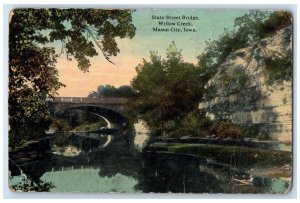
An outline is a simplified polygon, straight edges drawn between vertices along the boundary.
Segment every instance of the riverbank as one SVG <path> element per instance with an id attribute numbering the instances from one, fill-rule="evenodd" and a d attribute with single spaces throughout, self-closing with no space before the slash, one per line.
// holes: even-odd
<path id="1" fill-rule="evenodd" d="M 292 150 L 292 145 L 290 142 L 268 141 L 262 141 L 255 139 L 251 138 L 233 139 L 228 138 L 226 139 L 221 139 L 218 137 L 197 137 L 185 136 L 183 137 L 178 138 L 166 137 L 161 137 L 155 138 L 155 142 L 168 143 L 174 143 L 172 144 L 180 143 L 185 144 L 209 144 L 214 145 L 231 146 L 235 146 L 244 147 L 264 149 L 276 150 L 287 151 L 291 152 Z"/>
<path id="2" fill-rule="evenodd" d="M 276 178 L 286 180 L 291 183 L 292 171 L 292 153 L 288 151 L 275 150 L 258 148 L 240 146 L 238 145 L 233 146 L 229 146 L 217 144 L 209 144 L 187 143 L 172 143 L 154 142 L 148 146 L 145 152 L 158 153 L 183 154 L 195 157 L 197 157 L 202 160 L 206 160 L 207 164 L 217 164 L 225 166 L 229 168 L 238 168 L 248 174 L 254 176 L 258 176 L 270 178 Z"/>

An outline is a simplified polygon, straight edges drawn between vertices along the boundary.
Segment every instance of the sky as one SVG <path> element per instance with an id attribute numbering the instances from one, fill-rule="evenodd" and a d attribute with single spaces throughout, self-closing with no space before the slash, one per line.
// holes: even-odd
<path id="1" fill-rule="evenodd" d="M 121 39 L 117 38 L 117 42 L 120 52 L 116 57 L 111 58 L 115 65 L 108 62 L 102 55 L 100 50 L 97 50 L 100 55 L 90 58 L 91 64 L 89 71 L 85 73 L 78 69 L 76 60 L 68 61 L 63 54 L 59 59 L 57 65 L 60 81 L 67 86 L 63 87 L 58 90 L 59 97 L 85 97 L 91 92 L 96 90 L 99 85 L 104 85 L 109 84 L 117 87 L 123 85 L 129 85 L 136 74 L 135 67 L 145 59 L 149 61 L 150 51 L 156 51 L 164 58 L 166 50 L 172 41 L 175 41 L 177 48 L 182 50 L 183 59 L 188 62 L 197 63 L 196 57 L 202 53 L 205 47 L 205 41 L 217 39 L 223 33 L 225 28 L 230 30 L 234 29 L 234 19 L 245 14 L 248 10 L 215 10 L 171 9 L 138 9 L 133 14 L 133 23 L 136 28 L 136 32 L 134 38 L 130 39 L 125 38 Z M 182 32 L 154 32 L 153 27 L 169 29 L 172 27 L 181 29 Z M 183 26 L 159 26 L 157 21 L 172 23 L 191 23 Z M 193 28 L 197 32 L 184 32 L 182 28 Z M 185 20 L 182 16 L 199 18 L 195 20 Z M 161 20 L 153 19 L 153 15 L 157 18 L 165 18 Z M 168 17 L 172 19 L 166 19 Z"/>

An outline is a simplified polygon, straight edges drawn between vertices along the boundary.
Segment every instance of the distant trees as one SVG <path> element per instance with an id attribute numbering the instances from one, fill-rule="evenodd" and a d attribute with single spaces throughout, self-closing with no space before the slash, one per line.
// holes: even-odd
<path id="1" fill-rule="evenodd" d="M 136 94 L 136 93 L 131 86 L 125 85 L 121 86 L 117 88 L 111 85 L 100 85 L 99 87 L 98 85 L 97 91 L 94 91 L 89 94 L 88 97 L 121 97 L 130 98 L 135 96 Z"/>
<path id="2" fill-rule="evenodd" d="M 9 123 L 10 127 L 9 136 L 9 142 L 10 146 L 16 145 L 23 141 L 37 138 L 43 134 L 50 124 L 49 113 L 46 99 L 55 96 L 56 92 L 63 84 L 59 82 L 58 72 L 55 66 L 57 59 L 63 53 L 69 61 L 75 59 L 78 63 L 78 67 L 83 71 L 88 71 L 90 64 L 89 58 L 98 55 L 95 46 L 98 47 L 104 57 L 109 61 L 111 56 L 116 56 L 120 51 L 115 40 L 117 37 L 124 38 L 126 37 L 131 38 L 135 35 L 135 28 L 132 23 L 131 10 L 113 10 L 91 9 L 16 9 L 12 11 L 12 16 L 9 25 Z M 53 43 L 61 44 L 61 48 L 57 54 Z"/>

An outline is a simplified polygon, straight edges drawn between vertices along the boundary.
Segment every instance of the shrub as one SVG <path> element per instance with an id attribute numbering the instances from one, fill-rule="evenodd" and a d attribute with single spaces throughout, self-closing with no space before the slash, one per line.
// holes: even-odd
<path id="1" fill-rule="evenodd" d="M 212 122 L 209 118 L 205 116 L 205 113 L 198 109 L 195 109 L 187 114 L 185 118 L 182 121 L 182 128 L 186 129 L 186 133 L 189 135 L 195 135 L 201 137 L 205 137 L 207 134 L 208 136 L 208 131 L 210 128 L 212 124 Z"/>
<path id="2" fill-rule="evenodd" d="M 266 133 L 261 133 L 263 134 L 260 134 L 257 136 L 258 140 L 262 141 L 266 141 L 271 140 L 271 136 L 270 135 Z"/>
<path id="3" fill-rule="evenodd" d="M 243 136 L 242 130 L 236 125 L 228 121 L 215 121 L 212 125 L 209 130 L 209 134 L 212 135 L 216 135 L 221 138 L 242 138 Z"/>

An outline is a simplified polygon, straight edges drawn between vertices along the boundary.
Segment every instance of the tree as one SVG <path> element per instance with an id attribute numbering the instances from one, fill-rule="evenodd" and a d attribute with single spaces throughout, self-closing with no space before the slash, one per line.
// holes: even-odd
<path id="1" fill-rule="evenodd" d="M 97 91 L 94 91 L 89 94 L 88 97 L 114 97 L 116 96 L 117 88 L 111 85 L 101 85 L 97 87 Z"/>
<path id="2" fill-rule="evenodd" d="M 137 75 L 131 82 L 132 87 L 137 91 L 137 97 L 132 100 L 131 105 L 131 113 L 138 119 L 143 119 L 154 132 L 161 133 L 169 133 L 177 129 L 181 126 L 182 119 L 193 109 L 197 108 L 199 99 L 201 98 L 204 84 L 201 79 L 200 69 L 193 64 L 189 63 L 183 61 L 181 51 L 177 49 L 174 42 L 172 42 L 167 51 L 166 59 L 161 59 L 156 52 L 151 52 L 149 62 L 145 60 L 141 64 L 136 67 Z"/>
<path id="3" fill-rule="evenodd" d="M 90 9 L 16 9 L 12 11 L 12 15 L 9 26 L 9 103 L 10 145 L 18 144 L 23 140 L 36 138 L 42 135 L 49 125 L 49 113 L 46 99 L 55 96 L 57 90 L 64 84 L 59 83 L 58 73 L 55 64 L 59 56 L 64 53 L 69 61 L 73 59 L 78 60 L 78 66 L 82 71 L 87 71 L 91 64 L 88 58 L 98 55 L 96 48 L 98 48 L 106 59 L 112 63 L 110 59 L 111 56 L 116 56 L 120 51 L 115 40 L 118 37 L 123 38 L 127 37 L 132 38 L 135 33 L 135 28 L 132 23 L 131 10 L 112 10 Z M 61 43 L 61 49 L 58 54 L 53 43 Z"/>
<path id="4" fill-rule="evenodd" d="M 260 40 L 271 35 L 283 28 L 290 26 L 292 22 L 292 17 L 290 12 L 282 10 L 272 12 L 268 11 L 252 10 L 242 16 L 235 19 L 235 29 L 231 31 L 225 29 L 224 33 L 217 39 L 212 41 L 206 42 L 206 47 L 204 52 L 198 56 L 198 65 L 201 67 L 203 76 L 207 81 L 215 75 L 221 64 L 225 62 L 228 56 L 236 50 L 247 47 L 251 48 L 250 54 L 253 56 L 256 49 L 265 49 L 264 43 Z M 273 66 L 279 59 L 281 64 L 286 64 L 280 67 L 291 67 L 291 54 L 290 52 L 284 60 L 278 58 L 274 60 L 273 56 L 271 60 L 266 55 L 261 59 L 265 61 L 266 65 L 270 64 Z M 284 70 L 275 70 L 275 76 L 269 71 L 273 71 L 271 68 L 266 70 L 267 73 L 271 73 L 276 79 L 291 77 L 291 68 Z M 272 53 L 272 56 L 276 54 L 274 50 L 267 50 Z M 247 57 L 250 59 L 253 57 Z"/>
<path id="5" fill-rule="evenodd" d="M 252 10 L 249 12 L 242 16 L 235 19 L 235 25 L 238 29 L 236 33 L 238 35 L 244 38 L 245 38 L 245 45 L 247 46 L 251 44 L 256 42 L 263 37 L 263 33 L 264 21 L 267 19 L 271 12 L 268 11 Z"/>
<path id="6" fill-rule="evenodd" d="M 99 87 L 98 85 L 97 91 L 94 91 L 89 94 L 88 97 L 123 97 L 127 98 L 134 97 L 135 95 L 135 93 L 131 86 L 125 85 L 121 86 L 117 88 L 111 85 L 100 85 Z"/>
<path id="7" fill-rule="evenodd" d="M 137 94 L 136 93 L 131 86 L 127 85 L 123 85 L 119 87 L 118 86 L 117 92 L 118 90 L 118 97 L 122 97 L 129 98 L 133 97 Z"/>

